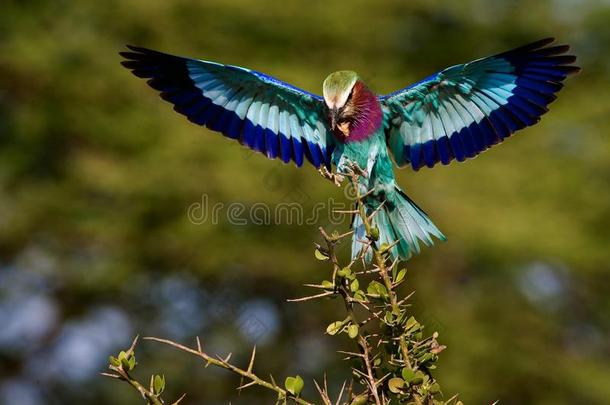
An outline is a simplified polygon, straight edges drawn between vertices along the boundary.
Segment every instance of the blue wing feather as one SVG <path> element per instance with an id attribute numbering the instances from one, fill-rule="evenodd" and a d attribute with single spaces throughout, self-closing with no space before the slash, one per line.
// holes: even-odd
<path id="1" fill-rule="evenodd" d="M 120 53 L 126 59 L 121 63 L 136 76 L 147 79 L 150 86 L 159 91 L 162 98 L 174 105 L 174 109 L 196 124 L 205 126 L 264 154 L 270 158 L 279 158 L 286 163 L 292 160 L 298 167 L 304 163 L 304 156 L 316 167 L 323 165 L 330 166 L 334 139 L 327 128 L 325 107 L 323 98 L 262 73 L 239 67 L 174 56 L 143 48 L 128 46 L 130 51 Z M 286 116 L 291 118 L 290 128 L 286 124 Z"/>
<path id="2" fill-rule="evenodd" d="M 581 69 L 571 64 L 576 60 L 575 56 L 565 54 L 569 49 L 568 45 L 550 46 L 554 39 L 544 39 L 512 50 L 465 64 L 453 66 L 398 91 L 379 97 L 383 107 L 388 146 L 399 166 L 409 162 L 415 171 L 425 165 L 430 167 L 439 162 L 447 164 L 453 159 L 460 161 L 474 156 L 510 136 L 518 130 L 536 124 L 542 115 L 548 111 L 548 105 L 556 99 L 556 93 L 563 87 L 562 80 Z M 432 124 L 427 132 L 423 130 L 426 121 Z M 420 136 L 410 136 L 416 133 Z"/>
<path id="3" fill-rule="evenodd" d="M 289 162 L 292 158 L 292 151 L 291 140 L 282 135 L 279 136 L 280 142 L 281 158 L 285 163 Z"/>

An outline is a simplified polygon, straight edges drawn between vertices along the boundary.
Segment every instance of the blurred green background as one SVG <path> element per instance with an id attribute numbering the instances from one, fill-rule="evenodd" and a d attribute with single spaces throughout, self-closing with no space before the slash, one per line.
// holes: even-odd
<path id="1" fill-rule="evenodd" d="M 188 122 L 121 66 L 118 53 L 126 43 L 253 68 L 320 94 L 322 81 L 331 70 L 354 69 L 376 92 L 387 93 L 441 69 L 549 36 L 571 44 L 584 72 L 570 80 L 540 124 L 522 132 L 470 162 L 414 172 L 401 169 L 399 181 L 449 238 L 410 261 L 406 291 L 416 289 L 413 310 L 449 348 L 442 354 L 437 375 L 446 394 L 460 393 L 464 403 L 541 404 L 610 404 L 610 139 L 610 2 L 601 0 L 483 1 L 354 1 L 341 4 L 322 1 L 224 0 L 4 1 L 0 8 L 0 403 L 27 405 L 54 404 L 135 404 L 141 401 L 129 387 L 101 377 L 109 354 L 127 346 L 135 334 L 163 336 L 189 342 L 199 334 L 211 353 L 233 352 L 236 360 L 246 362 L 252 345 L 258 345 L 260 374 L 274 373 L 278 380 L 300 372 L 311 391 L 311 378 L 322 378 L 324 369 L 335 386 L 350 375 L 348 367 L 334 351 L 349 344 L 321 334 L 326 324 L 343 312 L 339 301 L 286 305 L 285 299 L 307 293 L 301 284 L 327 278 L 328 268 L 313 259 L 312 248 L 324 216 L 316 224 L 232 225 L 221 214 L 219 223 L 192 224 L 187 215 L 189 207 L 207 197 L 209 204 L 301 203 L 307 208 L 331 198 L 341 201 L 344 194 L 308 167 L 300 168 L 271 161 Z M 147 342 L 139 345 L 139 376 L 164 371 L 171 395 L 188 391 L 187 404 L 272 404 L 271 394 L 254 389 L 238 396 L 234 389 L 240 381 L 229 374 L 206 368 L 184 355 Z"/>

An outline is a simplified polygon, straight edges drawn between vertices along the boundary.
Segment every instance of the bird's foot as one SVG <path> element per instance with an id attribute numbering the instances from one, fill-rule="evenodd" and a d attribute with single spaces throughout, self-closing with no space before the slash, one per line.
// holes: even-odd
<path id="1" fill-rule="evenodd" d="M 345 178 L 343 175 L 336 173 L 332 173 L 325 167 L 327 166 L 321 166 L 318 170 L 321 175 L 332 182 L 338 187 L 340 187 Z"/>
<path id="2" fill-rule="evenodd" d="M 367 171 L 363 169 L 359 166 L 357 162 L 349 161 L 348 160 L 347 165 L 349 169 L 352 173 L 365 178 L 368 178 L 368 174 Z"/>

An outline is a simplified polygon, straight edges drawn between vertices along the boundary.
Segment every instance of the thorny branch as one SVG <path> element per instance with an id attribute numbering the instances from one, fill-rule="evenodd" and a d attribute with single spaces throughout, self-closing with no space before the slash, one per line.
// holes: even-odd
<path id="1" fill-rule="evenodd" d="M 422 325 L 408 313 L 410 294 L 400 299 L 397 289 L 405 281 L 406 269 L 398 269 L 399 263 L 389 259 L 390 246 L 378 243 L 379 233 L 374 220 L 378 210 L 367 212 L 365 200 L 373 195 L 373 191 L 360 194 L 359 180 L 367 174 L 354 164 L 350 173 L 338 175 L 321 173 L 335 184 L 347 178 L 356 192 L 355 209 L 342 212 L 347 215 L 360 215 L 366 236 L 362 242 L 363 248 L 358 256 L 343 267 L 337 255 L 337 246 L 352 235 L 353 230 L 342 234 L 319 229 L 326 246 L 316 245 L 315 255 L 318 260 L 327 261 L 332 265 L 332 279 L 305 285 L 320 290 L 315 294 L 287 301 L 300 302 L 337 296 L 342 297 L 347 317 L 329 324 L 325 332 L 329 335 L 346 334 L 356 342 L 357 352 L 341 351 L 349 359 L 358 359 L 359 366 L 352 367 L 352 381 L 342 386 L 334 405 L 386 405 L 393 403 L 412 405 L 464 405 L 454 396 L 443 402 L 440 387 L 432 375 L 438 355 L 445 347 L 437 342 L 438 332 L 424 338 Z M 304 383 L 300 376 L 288 377 L 283 387 L 277 384 L 272 377 L 268 380 L 259 377 L 254 371 L 256 348 L 254 348 L 247 369 L 241 368 L 230 362 L 231 355 L 224 357 L 210 355 L 204 351 L 198 337 L 195 349 L 166 339 L 147 336 L 146 340 L 162 343 L 202 359 L 207 366 L 211 365 L 229 370 L 243 378 L 238 391 L 255 385 L 277 393 L 277 404 L 314 405 L 300 396 Z M 109 368 L 112 372 L 103 375 L 128 382 L 151 405 L 165 405 L 161 395 L 166 384 L 163 376 L 152 376 L 149 389 L 137 381 L 129 373 L 135 366 L 135 351 L 136 339 L 128 351 L 119 353 L 118 358 L 111 357 Z M 323 405 L 332 405 L 325 375 L 323 386 L 314 381 Z M 372 257 L 372 264 L 367 263 L 366 256 Z M 178 405 L 184 396 L 171 405 Z M 361 319 L 357 316 L 362 312 L 366 313 Z M 361 392 L 355 391 L 359 385 Z"/>
<path id="2" fill-rule="evenodd" d="M 325 247 L 318 246 L 316 256 L 320 259 L 329 260 L 333 267 L 332 281 L 319 284 L 308 284 L 309 287 L 324 289 L 322 293 L 296 299 L 300 301 L 323 298 L 330 292 L 343 298 L 347 314 L 346 320 L 333 322 L 327 329 L 327 333 L 332 335 L 344 332 L 357 341 L 358 353 L 347 353 L 349 358 L 361 358 L 362 366 L 353 370 L 355 378 L 366 390 L 359 397 L 366 396 L 366 403 L 385 405 L 394 397 L 402 403 L 424 404 L 457 403 L 457 396 L 446 402 L 436 400 L 442 393 L 431 373 L 438 354 L 445 348 L 437 342 L 438 333 L 423 339 L 423 327 L 411 316 L 407 316 L 407 301 L 413 293 L 399 299 L 397 287 L 405 281 L 406 269 L 398 270 L 398 260 L 390 261 L 388 253 L 392 246 L 378 245 L 379 231 L 374 224 L 375 215 L 383 206 L 383 200 L 375 211 L 367 212 L 365 200 L 375 195 L 373 190 L 361 195 L 358 179 L 366 175 L 357 165 L 353 165 L 351 173 L 346 175 L 355 191 L 355 209 L 343 212 L 352 215 L 360 215 L 367 239 L 362 240 L 363 247 L 358 257 L 342 269 L 336 254 L 336 247 L 348 234 L 329 233 L 321 227 L 320 232 L 325 242 Z M 368 314 L 362 322 L 358 320 L 354 307 L 357 303 Z M 364 276 L 372 277 L 365 291 L 359 287 Z M 367 265 L 365 258 L 372 255 L 372 265 Z M 357 263 L 364 264 L 361 272 L 355 269 Z"/>

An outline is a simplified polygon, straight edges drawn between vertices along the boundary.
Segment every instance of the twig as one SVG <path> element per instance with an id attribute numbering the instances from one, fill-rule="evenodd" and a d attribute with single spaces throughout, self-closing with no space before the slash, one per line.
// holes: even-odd
<path id="1" fill-rule="evenodd" d="M 168 345 L 180 350 L 202 358 L 206 363 L 229 370 L 237 374 L 250 380 L 254 384 L 268 389 L 274 391 L 285 398 L 289 398 L 298 404 L 303 405 L 313 405 L 313 404 L 301 398 L 293 396 L 285 390 L 277 385 L 274 381 L 270 382 L 262 379 L 250 370 L 244 370 L 228 362 L 229 357 L 224 359 L 220 358 L 215 358 L 209 355 L 201 349 L 201 343 L 198 341 L 196 350 L 170 340 L 153 337 L 146 337 L 143 339 L 154 341 Z M 253 357 L 251 361 L 252 362 L 248 369 L 250 369 L 253 364 Z"/>
<path id="2" fill-rule="evenodd" d="M 146 389 L 142 384 L 130 375 L 123 363 L 119 363 L 119 365 L 109 365 L 109 369 L 115 373 L 101 373 L 101 375 L 121 380 L 126 382 L 139 392 L 142 397 L 147 400 L 148 404 L 155 405 L 163 405 L 163 400 L 151 390 Z M 136 336 L 133 341 L 129 349 L 124 353 L 128 356 L 134 356 L 136 346 L 140 336 Z M 178 404 L 184 396 L 173 404 Z"/>
<path id="3" fill-rule="evenodd" d="M 374 375 L 374 371 L 369 358 L 369 352 L 368 343 L 364 337 L 360 336 L 359 341 L 361 347 L 363 351 L 363 356 L 366 369 L 366 374 L 368 381 L 369 391 L 375 400 L 375 405 L 382 405 L 381 398 L 380 400 L 377 388 L 378 385 Z"/>
<path id="4" fill-rule="evenodd" d="M 330 292 L 326 292 L 310 296 L 292 299 L 287 299 L 287 302 L 301 302 L 311 300 L 328 296 L 335 295 L 335 293 L 331 291 Z"/>

